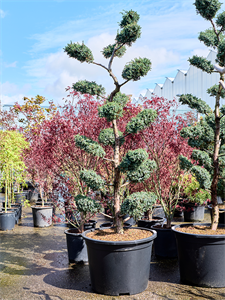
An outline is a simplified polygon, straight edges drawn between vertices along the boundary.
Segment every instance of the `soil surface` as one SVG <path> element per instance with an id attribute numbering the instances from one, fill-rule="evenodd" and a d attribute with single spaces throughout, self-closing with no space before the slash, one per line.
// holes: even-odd
<path id="1" fill-rule="evenodd" d="M 215 231 L 216 230 L 211 230 L 209 226 L 203 226 L 197 225 L 195 226 L 189 226 L 180 228 L 176 228 L 177 231 L 186 233 L 202 235 L 225 235 L 225 228 L 219 228 Z"/>
<path id="2" fill-rule="evenodd" d="M 149 237 L 153 235 L 152 232 L 145 230 L 128 229 L 124 229 L 124 234 L 117 234 L 114 229 L 109 228 L 109 229 L 100 230 L 96 230 L 87 234 L 86 236 L 93 239 L 97 240 L 112 241 L 127 241 L 144 239 Z"/>

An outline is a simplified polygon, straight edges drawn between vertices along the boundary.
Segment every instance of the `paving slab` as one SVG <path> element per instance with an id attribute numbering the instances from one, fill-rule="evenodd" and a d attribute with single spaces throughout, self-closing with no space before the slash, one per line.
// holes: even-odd
<path id="1" fill-rule="evenodd" d="M 159 300 L 163 299 L 176 300 L 218 299 L 219 300 L 225 299 L 225 288 L 202 288 L 185 285 L 180 283 L 178 261 L 177 259 L 158 259 L 153 252 L 148 286 L 145 291 L 139 294 L 130 296 L 126 295 L 117 297 L 101 295 L 93 293 L 90 281 L 89 271 L 89 267 L 84 265 L 69 264 L 67 255 L 66 238 L 64 232 L 67 228 L 66 224 L 55 224 L 49 227 L 43 228 L 34 228 L 31 208 L 23 208 L 23 217 L 17 226 L 11 231 L 0 231 L 0 299 L 5 300 L 34 300 L 38 299 L 49 300 L 91 299 L 106 300 L 129 299 L 136 300 L 140 299 Z M 98 217 L 99 224 L 105 221 L 104 217 Z M 210 216 L 206 214 L 206 219 Z"/>

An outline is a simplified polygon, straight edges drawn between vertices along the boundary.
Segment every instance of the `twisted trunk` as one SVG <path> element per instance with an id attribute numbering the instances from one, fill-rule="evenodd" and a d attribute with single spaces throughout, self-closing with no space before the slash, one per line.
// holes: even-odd
<path id="1" fill-rule="evenodd" d="M 217 189 L 219 173 L 219 163 L 218 159 L 220 147 L 220 118 L 219 113 L 220 113 L 219 109 L 220 103 L 220 97 L 222 89 L 222 85 L 219 85 L 219 89 L 216 97 L 215 110 L 215 128 L 214 145 L 213 162 L 213 166 L 214 170 L 212 183 L 211 186 L 211 191 L 212 211 L 212 221 L 211 228 L 212 230 L 216 230 L 218 226 L 219 212 L 219 210 L 217 200 Z M 224 82 L 224 77 L 221 73 L 220 78 L 220 80 Z"/>
<path id="2" fill-rule="evenodd" d="M 117 125 L 116 120 L 113 120 L 113 127 L 115 139 L 114 159 L 114 204 L 115 214 L 116 228 L 116 232 L 120 234 L 123 234 L 123 224 L 122 219 L 120 216 L 120 191 L 121 173 L 119 167 L 120 160 L 119 155 L 119 141 L 120 143 Z"/>

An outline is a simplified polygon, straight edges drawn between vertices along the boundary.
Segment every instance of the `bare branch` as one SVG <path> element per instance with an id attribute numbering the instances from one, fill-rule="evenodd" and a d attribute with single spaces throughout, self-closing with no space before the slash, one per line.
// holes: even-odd
<path id="1" fill-rule="evenodd" d="M 116 48 L 116 46 L 114 49 L 109 62 L 108 66 L 108 70 L 111 70 L 112 63 L 115 56 L 114 56 L 116 51 L 123 47 L 124 43 L 122 44 Z"/>
<path id="2" fill-rule="evenodd" d="M 129 80 L 127 80 L 118 86 L 120 86 L 121 87 L 131 80 L 130 78 Z"/>
<path id="3" fill-rule="evenodd" d="M 99 66 L 103 68 L 108 71 L 109 71 L 108 68 L 101 64 L 99 63 L 93 62 L 91 63 Z"/>
<path id="4" fill-rule="evenodd" d="M 115 160 L 109 159 L 102 157 L 103 160 L 106 160 L 114 163 L 114 161 Z"/>
<path id="5" fill-rule="evenodd" d="M 118 139 L 122 139 L 131 134 L 129 133 L 126 134 L 126 135 L 118 137 Z"/>
<path id="6" fill-rule="evenodd" d="M 108 215 L 101 212 L 99 213 L 102 214 L 102 215 L 107 217 L 113 219 L 113 217 Z"/>
<path id="7" fill-rule="evenodd" d="M 126 182 L 125 184 L 121 185 L 121 189 L 122 188 L 130 184 L 130 182 Z"/>
<path id="8" fill-rule="evenodd" d="M 225 156 L 225 153 L 221 153 L 223 154 L 219 154 L 218 157 L 222 157 Z"/>
<path id="9" fill-rule="evenodd" d="M 225 90 L 225 84 L 223 80 L 220 80 L 219 83 L 224 90 Z"/>
<path id="10" fill-rule="evenodd" d="M 219 33 L 218 33 L 215 25 L 212 19 L 210 19 L 210 21 L 213 27 L 215 33 L 218 39 L 219 42 L 220 40 Z"/>
<path id="11" fill-rule="evenodd" d="M 224 74 L 225 72 L 225 67 L 222 67 L 217 64 L 215 64 L 214 67 L 219 73 Z"/>

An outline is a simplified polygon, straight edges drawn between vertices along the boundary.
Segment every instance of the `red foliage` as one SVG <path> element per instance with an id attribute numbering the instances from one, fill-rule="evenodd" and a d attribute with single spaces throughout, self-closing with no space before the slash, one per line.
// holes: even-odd
<path id="1" fill-rule="evenodd" d="M 73 105 L 70 101 L 62 107 L 60 107 L 57 113 L 50 119 L 44 120 L 41 124 L 30 130 L 31 137 L 31 148 L 26 159 L 26 163 L 35 181 L 48 193 L 53 189 L 57 190 L 67 202 L 73 200 L 73 196 L 78 193 L 87 194 L 87 187 L 79 180 L 79 171 L 84 168 L 89 169 L 95 169 L 106 181 L 110 181 L 112 174 L 111 170 L 112 166 L 112 162 L 93 157 L 75 146 L 74 136 L 77 134 L 83 135 L 98 142 L 98 137 L 101 130 L 111 126 L 104 118 L 99 118 L 97 108 L 104 103 L 99 101 L 88 95 L 80 96 L 78 92 L 70 91 L 68 97 L 72 96 L 74 101 L 75 96 L 77 102 Z M 124 109 L 124 116 L 120 120 L 118 129 L 124 133 L 127 122 L 139 112 L 142 108 L 129 102 Z M 135 149 L 140 147 L 144 144 L 140 136 L 130 135 L 126 137 L 126 141 L 121 148 L 123 156 L 129 149 Z M 106 145 L 105 149 L 108 159 L 112 158 L 113 154 L 113 149 Z M 49 185 L 47 182 L 48 177 Z"/>
<path id="2" fill-rule="evenodd" d="M 156 120 L 154 123 L 141 133 L 146 146 L 145 147 L 149 154 L 149 158 L 155 160 L 157 167 L 157 171 L 153 172 L 153 174 L 144 184 L 140 184 L 137 186 L 132 186 L 132 191 L 143 190 L 144 187 L 153 191 L 160 185 L 162 198 L 167 198 L 169 193 L 171 190 L 171 185 L 178 180 L 179 175 L 182 171 L 178 169 L 179 161 L 179 155 L 184 155 L 189 158 L 192 152 L 192 148 L 188 146 L 187 141 L 180 136 L 180 130 L 187 124 L 185 119 L 180 115 L 176 114 L 178 106 L 176 100 L 168 100 L 161 97 L 153 97 L 149 100 L 147 98 L 144 102 L 143 107 L 157 110 L 158 115 Z M 158 177 L 159 181 L 156 181 Z"/>
<path id="3" fill-rule="evenodd" d="M 77 134 L 83 135 L 98 142 L 99 131 L 112 125 L 103 118 L 99 118 L 97 108 L 104 103 L 96 100 L 91 96 L 87 95 L 80 96 L 79 93 L 72 91 L 68 88 L 69 93 L 68 97 L 76 98 L 76 102 L 73 106 L 70 101 L 60 108 L 57 112 L 51 119 L 47 119 L 35 127 L 30 130 L 31 149 L 27 156 L 26 161 L 28 168 L 34 179 L 42 188 L 46 193 L 50 193 L 55 190 L 62 195 L 66 202 L 70 202 L 77 193 L 87 194 L 88 190 L 84 184 L 79 180 L 79 173 L 82 168 L 94 169 L 108 182 L 112 182 L 112 163 L 110 160 L 113 156 L 113 149 L 108 146 L 104 147 L 106 152 L 106 156 L 107 160 L 93 157 L 75 146 L 74 136 Z M 144 131 L 135 135 L 131 134 L 125 137 L 125 142 L 121 147 L 121 157 L 130 149 L 146 148 L 149 154 L 149 158 L 155 160 L 157 164 L 157 172 L 154 172 L 152 177 L 145 182 L 137 185 L 131 185 L 130 192 L 145 190 L 154 190 L 158 177 L 160 181 L 161 191 L 161 197 L 166 198 L 171 188 L 171 184 L 175 182 L 181 172 L 177 167 L 179 154 L 190 156 L 192 150 L 184 139 L 180 137 L 180 131 L 186 124 L 186 120 L 180 116 L 176 114 L 177 104 L 175 100 L 170 101 L 163 98 L 154 97 L 150 100 L 146 100 L 143 104 L 143 108 L 152 108 L 157 110 L 158 114 L 157 120 Z M 124 114 L 118 123 L 119 130 L 125 133 L 126 124 L 130 119 L 138 114 L 141 110 L 142 106 L 133 104 L 129 101 L 124 108 Z M 50 195 L 54 198 L 54 192 Z"/>
<path id="4" fill-rule="evenodd" d="M 11 109 L 10 107 L 9 111 L 5 110 L 0 111 L 0 127 L 5 130 L 14 130 L 18 129 L 17 120 L 17 116 L 12 107 Z"/>
<path id="5" fill-rule="evenodd" d="M 60 107 L 57 113 L 50 119 L 45 120 L 34 128 L 30 130 L 30 134 L 32 134 L 30 145 L 30 150 L 27 154 L 26 163 L 29 171 L 36 182 L 48 193 L 57 188 L 62 193 L 65 198 L 71 199 L 71 196 L 78 190 L 83 188 L 82 183 L 78 181 L 79 171 L 83 168 L 90 168 L 94 167 L 95 159 L 86 154 L 86 153 L 75 146 L 74 136 L 79 133 L 95 140 L 97 138 L 100 131 L 104 125 L 102 121 L 100 124 L 97 113 L 98 102 L 88 96 L 84 98 L 79 99 L 75 106 L 68 104 L 63 107 Z"/>

